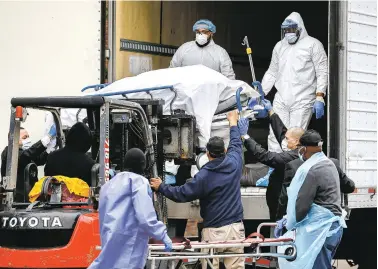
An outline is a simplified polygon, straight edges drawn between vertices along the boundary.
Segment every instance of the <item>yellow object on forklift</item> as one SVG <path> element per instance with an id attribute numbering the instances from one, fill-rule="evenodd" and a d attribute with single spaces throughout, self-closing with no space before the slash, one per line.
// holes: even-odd
<path id="1" fill-rule="evenodd" d="M 252 54 L 252 52 L 251 48 L 248 47 L 246 50 L 247 54 Z"/>

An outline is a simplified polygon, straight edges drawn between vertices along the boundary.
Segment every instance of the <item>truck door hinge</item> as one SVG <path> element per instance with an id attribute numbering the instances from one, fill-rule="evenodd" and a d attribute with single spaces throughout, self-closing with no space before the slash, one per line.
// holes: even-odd
<path id="1" fill-rule="evenodd" d="M 110 57 L 110 49 L 105 49 L 105 58 L 109 59 Z"/>

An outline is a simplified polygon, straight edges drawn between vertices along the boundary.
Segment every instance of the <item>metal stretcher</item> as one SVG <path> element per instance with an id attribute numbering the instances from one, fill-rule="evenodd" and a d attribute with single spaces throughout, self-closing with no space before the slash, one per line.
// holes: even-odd
<path id="1" fill-rule="evenodd" d="M 150 269 L 156 269 L 156 261 L 179 261 L 176 266 L 174 262 L 171 262 L 169 268 L 174 269 L 180 268 L 183 259 L 198 259 L 205 260 L 210 267 L 210 268 L 214 268 L 210 259 L 219 258 L 219 259 L 233 257 L 252 258 L 253 263 L 255 264 L 257 260 L 264 257 L 278 258 L 282 258 L 293 261 L 296 257 L 296 253 L 295 238 L 264 238 L 260 233 L 261 228 L 265 226 L 274 227 L 277 223 L 262 223 L 257 227 L 257 232 L 250 235 L 244 240 L 233 240 L 213 242 L 202 242 L 185 240 L 184 242 L 178 243 L 174 243 L 172 248 L 173 252 L 164 252 L 164 244 L 149 244 L 148 258 L 151 262 Z M 252 248 L 252 253 L 225 253 L 217 252 L 217 249 L 221 249 L 224 248 Z M 287 246 L 287 247 L 284 253 L 265 252 L 260 251 L 262 247 L 277 247 L 280 246 Z"/>

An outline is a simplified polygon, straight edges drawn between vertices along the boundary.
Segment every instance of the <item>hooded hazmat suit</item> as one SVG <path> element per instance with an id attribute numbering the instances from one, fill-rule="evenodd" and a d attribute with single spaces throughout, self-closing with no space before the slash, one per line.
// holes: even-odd
<path id="1" fill-rule="evenodd" d="M 270 65 L 262 80 L 262 85 L 265 95 L 275 86 L 277 90 L 273 104 L 273 110 L 280 117 L 287 128 L 296 127 L 307 128 L 312 115 L 312 110 L 316 97 L 316 93 L 326 93 L 326 89 L 328 84 L 328 69 L 327 56 L 321 42 L 314 38 L 308 35 L 302 19 L 299 13 L 293 12 L 286 18 L 296 22 L 301 30 L 298 41 L 294 44 L 289 44 L 287 40 L 283 39 L 276 44 L 273 51 Z M 268 141 L 268 147 L 270 151 L 282 152 L 282 149 L 275 138 L 271 126 Z"/>
<path id="2" fill-rule="evenodd" d="M 101 252 L 94 262 L 87 269 L 140 269 L 144 268 L 146 262 L 148 251 L 148 242 L 150 236 L 158 240 L 163 240 L 167 235 L 166 227 L 162 222 L 158 221 L 156 215 L 152 202 L 152 192 L 148 180 L 142 176 L 131 172 L 123 172 L 118 174 L 104 185 L 101 187 L 99 209 L 101 241 L 102 248 Z"/>

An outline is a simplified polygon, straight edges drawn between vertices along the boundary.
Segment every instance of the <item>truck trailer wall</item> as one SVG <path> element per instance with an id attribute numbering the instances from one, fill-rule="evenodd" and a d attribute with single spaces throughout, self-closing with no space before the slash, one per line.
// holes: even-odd
<path id="1" fill-rule="evenodd" d="M 346 50 L 346 73 L 347 89 L 342 89 L 346 95 L 345 97 L 347 106 L 343 108 L 346 118 L 345 126 L 346 132 L 340 136 L 345 142 L 346 172 L 355 182 L 357 190 L 356 193 L 349 195 L 349 204 L 351 208 L 372 207 L 376 207 L 377 202 L 375 192 L 377 181 L 377 3 L 373 1 L 366 2 L 354 1 L 347 2 L 347 34 L 344 42 Z"/>
<path id="2" fill-rule="evenodd" d="M 9 127 L 10 111 L 10 101 L 12 97 L 30 96 L 69 95 L 78 95 L 83 87 L 89 84 L 100 83 L 101 16 L 101 5 L 100 1 L 64 2 L 53 1 L 37 2 L 0 1 L 0 29 L 1 33 L 0 42 L 1 46 L 0 55 L 1 62 L 0 73 L 1 89 L 0 108 L 0 121 L 2 125 L 0 133 L 0 151 L 7 145 L 7 135 Z M 32 113 L 24 126 L 29 130 L 32 140 L 36 141 L 40 139 L 44 129 L 44 113 Z"/>
<path id="3" fill-rule="evenodd" d="M 160 43 L 161 27 L 161 1 L 143 1 L 137 2 L 121 1 L 117 1 L 116 6 L 116 40 L 116 80 L 126 77 L 136 75 L 142 72 L 168 67 L 169 65 L 170 57 L 166 57 L 135 52 L 125 51 L 120 51 L 120 39 L 126 39 L 154 43 Z"/>

